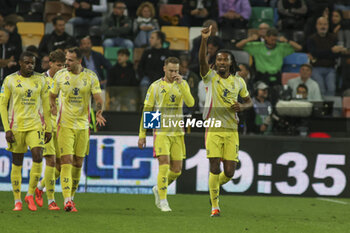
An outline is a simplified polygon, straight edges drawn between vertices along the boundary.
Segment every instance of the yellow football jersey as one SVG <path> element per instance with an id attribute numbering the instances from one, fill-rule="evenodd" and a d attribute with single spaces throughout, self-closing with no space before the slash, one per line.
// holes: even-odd
<path id="1" fill-rule="evenodd" d="M 215 70 L 210 69 L 206 75 L 203 78 L 204 85 L 206 89 L 206 97 L 205 106 L 203 114 L 203 119 L 213 119 L 221 121 L 221 127 L 228 128 L 236 130 L 239 121 L 238 117 L 236 113 L 231 107 L 237 100 L 239 95 L 243 98 L 249 96 L 245 81 L 240 77 L 232 75 L 225 79 L 220 77 Z"/>
<path id="2" fill-rule="evenodd" d="M 45 76 L 46 83 L 48 87 L 49 92 L 53 85 L 54 81 L 53 77 L 50 77 L 49 73 L 48 72 L 48 71 L 42 74 L 46 75 Z M 51 122 L 53 131 L 56 132 L 57 130 L 57 116 L 55 116 L 51 114 Z M 56 100 L 56 106 L 58 106 L 58 97 Z"/>
<path id="3" fill-rule="evenodd" d="M 54 94 L 59 94 L 58 115 L 57 121 L 59 126 L 74 129 L 85 129 L 89 128 L 89 120 L 91 104 L 91 94 L 101 93 L 99 81 L 97 75 L 92 71 L 83 67 L 83 70 L 77 75 L 70 72 L 66 69 L 62 69 L 55 74 L 53 87 L 50 91 Z"/>
<path id="4" fill-rule="evenodd" d="M 1 90 L 1 109 L 0 109 L 5 131 L 12 130 L 19 131 L 42 130 L 42 126 L 44 122 L 44 118 L 40 107 L 43 106 L 45 118 L 49 120 L 50 112 L 48 93 L 48 86 L 46 85 L 45 78 L 42 74 L 34 72 L 32 76 L 28 78 L 21 76 L 19 72 L 16 72 L 6 77 Z M 51 123 L 48 122 L 46 130 L 51 131 Z"/>
<path id="5" fill-rule="evenodd" d="M 179 85 L 175 80 L 173 83 L 169 83 L 164 80 L 164 78 L 162 78 L 152 83 L 148 90 L 144 103 L 146 109 L 150 109 L 151 111 L 155 111 L 159 110 L 161 114 L 160 119 L 161 121 L 161 125 L 160 129 L 155 130 L 155 134 L 171 136 L 177 136 L 184 135 L 184 129 L 178 124 L 180 120 L 183 120 L 183 101 L 188 106 L 194 106 L 194 98 L 192 97 L 188 83 L 184 79 Z M 143 128 L 143 118 L 142 116 L 140 127 L 140 132 L 139 136 L 143 139 L 146 135 L 146 129 Z"/>

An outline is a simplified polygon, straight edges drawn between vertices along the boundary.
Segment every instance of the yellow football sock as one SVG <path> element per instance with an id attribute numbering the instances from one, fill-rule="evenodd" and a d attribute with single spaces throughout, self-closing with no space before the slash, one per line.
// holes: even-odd
<path id="1" fill-rule="evenodd" d="M 12 164 L 11 176 L 11 180 L 13 191 L 14 199 L 17 200 L 21 200 L 21 190 L 22 174 L 21 168 L 22 170 L 22 166 L 18 166 L 14 164 Z"/>
<path id="2" fill-rule="evenodd" d="M 167 193 L 168 182 L 169 164 L 159 165 L 159 170 L 157 180 L 158 191 L 160 199 L 161 200 L 166 199 Z"/>
<path id="3" fill-rule="evenodd" d="M 30 177 L 29 182 L 28 191 L 27 195 L 33 195 L 34 193 L 35 188 L 36 188 L 41 176 L 42 168 L 42 162 L 38 163 L 33 161 L 30 173 Z"/>
<path id="4" fill-rule="evenodd" d="M 43 181 L 45 179 L 46 192 L 48 200 L 54 200 L 55 184 L 55 167 L 47 166 L 46 165 L 44 177 Z M 43 182 L 42 180 L 41 182 Z"/>
<path id="5" fill-rule="evenodd" d="M 80 168 L 73 166 L 72 169 L 72 188 L 71 197 L 74 197 L 76 191 L 78 187 L 80 180 L 81 172 L 81 168 Z"/>
<path id="6" fill-rule="evenodd" d="M 177 173 L 173 172 L 174 171 L 169 170 L 168 179 L 168 185 L 169 185 L 174 181 L 181 175 L 181 171 Z"/>
<path id="7" fill-rule="evenodd" d="M 218 208 L 219 206 L 218 201 L 219 203 L 219 175 L 214 174 L 210 172 L 209 177 L 209 185 L 210 199 L 212 204 L 212 208 Z"/>
<path id="8" fill-rule="evenodd" d="M 231 177 L 227 177 L 224 172 L 221 172 L 219 176 L 219 180 L 220 186 L 224 184 L 225 184 L 233 178 Z"/>
<path id="9" fill-rule="evenodd" d="M 72 165 L 70 164 L 64 164 L 62 165 L 61 166 L 61 184 L 63 197 L 66 199 L 71 197 L 72 183 Z"/>
<path id="10" fill-rule="evenodd" d="M 60 176 L 60 172 L 56 167 L 55 169 L 55 179 L 57 180 Z"/>

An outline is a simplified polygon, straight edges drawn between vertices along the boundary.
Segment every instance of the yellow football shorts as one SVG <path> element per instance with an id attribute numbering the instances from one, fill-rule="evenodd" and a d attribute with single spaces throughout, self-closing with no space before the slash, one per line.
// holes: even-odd
<path id="1" fill-rule="evenodd" d="M 237 130 L 235 130 L 222 128 L 219 130 L 220 129 L 216 129 L 210 132 L 210 128 L 206 133 L 206 140 L 205 142 L 206 146 L 207 158 L 220 158 L 224 160 L 237 161 L 238 163 L 239 139 Z"/>
<path id="2" fill-rule="evenodd" d="M 33 130 L 29 131 L 12 131 L 14 135 L 15 141 L 14 143 L 8 143 L 8 147 L 7 150 L 12 152 L 15 153 L 26 153 L 29 147 L 31 151 L 31 149 L 37 147 L 44 147 L 44 135 L 42 130 Z"/>
<path id="3" fill-rule="evenodd" d="M 60 158 L 58 146 L 57 137 L 57 132 L 52 132 L 52 137 L 50 141 L 44 146 L 43 156 L 50 155 L 56 155 L 56 158 Z"/>
<path id="4" fill-rule="evenodd" d="M 89 129 L 74 129 L 62 127 L 61 126 L 58 130 L 57 135 L 57 139 L 60 157 L 66 155 L 75 155 L 79 157 L 85 157 L 89 152 Z"/>
<path id="5" fill-rule="evenodd" d="M 184 140 L 184 136 L 173 136 L 159 135 L 155 135 L 154 142 L 154 156 L 166 155 L 170 156 L 170 160 L 182 160 L 186 158 L 186 152 Z"/>

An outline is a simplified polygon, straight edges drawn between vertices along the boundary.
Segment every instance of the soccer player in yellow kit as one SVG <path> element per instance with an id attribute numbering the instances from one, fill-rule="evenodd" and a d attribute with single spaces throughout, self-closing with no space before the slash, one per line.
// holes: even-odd
<path id="1" fill-rule="evenodd" d="M 0 110 L 2 121 L 6 135 L 8 146 L 7 150 L 12 152 L 12 160 L 11 180 L 15 202 L 15 206 L 14 211 L 22 211 L 21 193 L 22 171 L 23 158 L 29 147 L 31 151 L 33 162 L 30 173 L 29 185 L 25 200 L 28 205 L 29 210 L 33 211 L 37 210 L 33 197 L 35 189 L 40 178 L 42 169 L 42 155 L 44 144 L 50 141 L 52 128 L 50 118 L 50 110 L 48 98 L 48 89 L 44 75 L 34 72 L 35 62 L 35 56 L 29 52 L 23 52 L 20 57 L 19 61 L 20 67 L 20 71 L 7 76 L 4 81 L 1 91 Z M 43 111 L 46 128 L 44 137 L 41 113 L 41 102 Z"/>
<path id="2" fill-rule="evenodd" d="M 204 118 L 208 119 L 213 118 L 222 122 L 221 127 L 216 128 L 212 127 L 208 128 L 206 134 L 206 149 L 210 164 L 209 187 L 210 198 L 212 205 L 211 217 L 220 216 L 219 199 L 219 194 L 220 186 L 230 181 L 233 176 L 238 160 L 239 141 L 237 128 L 238 122 L 237 112 L 242 111 L 248 108 L 252 107 L 252 102 L 246 87 L 245 81 L 240 77 L 234 75 L 238 69 L 233 55 L 228 50 L 221 50 L 217 52 L 215 63 L 210 70 L 206 57 L 207 49 L 207 41 L 211 32 L 211 27 L 205 28 L 201 30 L 202 38 L 199 53 L 200 73 L 207 91 L 206 96 Z M 237 102 L 238 95 L 242 97 L 244 103 L 242 104 Z M 223 162 L 224 171 L 220 173 L 220 163 L 221 159 Z"/>
<path id="3" fill-rule="evenodd" d="M 44 187 L 46 186 L 46 193 L 48 201 L 48 210 L 57 210 L 61 209 L 56 204 L 54 196 L 56 179 L 60 176 L 60 159 L 57 141 L 57 131 L 56 116 L 51 115 L 51 120 L 53 131 L 52 140 L 46 144 L 44 150 L 43 155 L 45 158 L 46 164 L 44 176 L 42 180 L 38 182 L 38 186 L 35 190 L 35 200 L 38 206 L 43 207 L 43 200 L 42 195 Z M 59 50 L 52 51 L 49 55 L 49 63 L 50 69 L 45 72 L 44 73 L 48 87 L 50 90 L 54 82 L 53 78 L 56 72 L 64 68 L 65 58 L 65 54 L 62 50 L 58 49 Z"/>
<path id="4" fill-rule="evenodd" d="M 179 74 L 179 59 L 175 57 L 170 57 L 165 60 L 164 70 L 165 76 L 152 83 L 148 90 L 144 104 L 143 112 L 150 111 L 160 111 L 162 122 L 176 121 L 183 120 L 183 101 L 189 107 L 194 106 L 194 98 L 192 97 L 188 83 Z M 184 140 L 184 129 L 178 126 L 165 128 L 161 122 L 161 128 L 154 131 L 154 153 L 158 160 L 159 164 L 159 170 L 157 180 L 157 184 L 152 190 L 155 196 L 155 200 L 156 206 L 164 212 L 171 211 L 167 199 L 167 187 L 181 175 L 183 160 L 186 155 Z M 138 147 L 142 149 L 146 144 L 146 130 L 143 126 L 143 121 L 144 113 L 143 113 L 140 126 L 139 134 Z"/>
<path id="5" fill-rule="evenodd" d="M 91 104 L 91 94 L 96 102 L 96 121 L 98 125 L 105 125 L 106 121 L 102 115 L 102 109 L 103 103 L 99 81 L 97 75 L 92 71 L 82 67 L 82 53 L 79 48 L 75 47 L 68 50 L 66 54 L 66 68 L 57 72 L 54 77 L 54 84 L 50 94 L 50 102 L 51 110 L 54 115 L 58 113 L 57 120 L 58 124 L 57 133 L 57 137 L 59 152 L 61 160 L 61 184 L 64 201 L 64 210 L 68 212 L 77 212 L 73 199 L 80 180 L 81 170 L 85 155 L 88 154 L 89 140 L 89 120 Z M 56 100 L 59 93 L 59 102 L 57 111 Z"/>

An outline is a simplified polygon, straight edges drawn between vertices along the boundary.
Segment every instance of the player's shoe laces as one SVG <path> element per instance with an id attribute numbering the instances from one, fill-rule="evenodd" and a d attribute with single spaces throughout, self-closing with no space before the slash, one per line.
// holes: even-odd
<path id="1" fill-rule="evenodd" d="M 71 212 L 78 212 L 78 210 L 77 210 L 74 202 L 72 201 L 73 206 Z"/>
<path id="2" fill-rule="evenodd" d="M 39 207 L 42 207 L 43 205 L 43 196 L 42 198 L 43 191 L 41 190 L 38 189 L 40 188 L 36 188 L 35 191 L 35 201 Z"/>
<path id="3" fill-rule="evenodd" d="M 73 204 L 72 201 L 67 201 L 64 207 L 64 210 L 67 212 L 71 212 L 72 208 L 73 208 Z"/>
<path id="4" fill-rule="evenodd" d="M 219 217 L 220 215 L 220 210 L 219 209 L 215 209 L 211 211 L 211 217 Z"/>
<path id="5" fill-rule="evenodd" d="M 26 196 L 25 199 L 25 201 L 28 205 L 28 209 L 32 211 L 36 211 L 37 209 L 36 205 L 35 204 L 34 199 L 32 195 L 28 196 Z"/>
<path id="6" fill-rule="evenodd" d="M 50 203 L 48 207 L 49 210 L 60 210 L 60 209 L 55 202 L 56 201 L 54 201 Z"/>
<path id="7" fill-rule="evenodd" d="M 157 186 L 153 186 L 152 191 L 154 195 L 155 199 L 155 205 L 158 207 L 156 208 L 161 208 L 160 205 L 160 199 L 158 191 L 158 187 Z"/>
<path id="8" fill-rule="evenodd" d="M 22 211 L 22 202 L 17 202 L 15 205 L 15 209 L 14 207 L 13 211 Z"/>
<path id="9" fill-rule="evenodd" d="M 162 212 L 168 212 L 172 211 L 170 207 L 169 206 L 168 202 L 167 201 L 164 201 L 160 202 L 160 208 Z"/>

